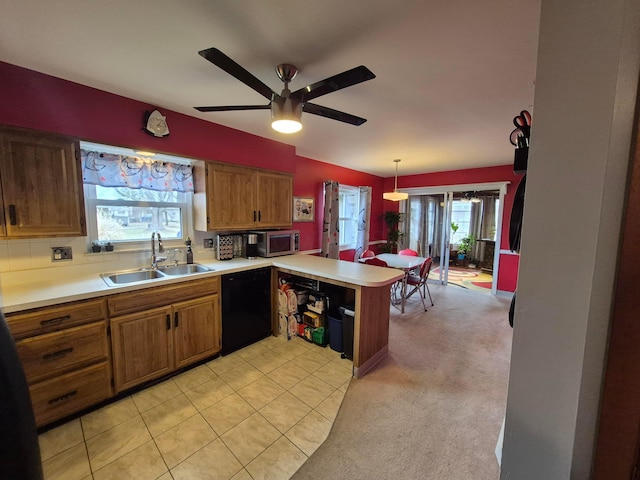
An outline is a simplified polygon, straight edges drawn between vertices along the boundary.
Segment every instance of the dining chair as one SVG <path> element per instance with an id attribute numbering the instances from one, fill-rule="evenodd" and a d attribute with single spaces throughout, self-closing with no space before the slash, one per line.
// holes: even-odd
<path id="1" fill-rule="evenodd" d="M 400 255 L 411 256 L 418 256 L 418 252 L 414 250 L 408 248 L 398 251 L 399 256 Z"/>
<path id="2" fill-rule="evenodd" d="M 430 257 L 423 262 L 418 275 L 414 274 L 409 274 L 406 279 L 407 285 L 413 287 L 406 295 L 405 298 L 408 298 L 417 291 L 421 298 L 425 311 L 428 311 L 425 303 L 426 293 L 428 293 L 432 306 L 434 305 L 427 282 L 430 270 L 432 266 L 433 259 Z"/>
<path id="3" fill-rule="evenodd" d="M 388 263 L 375 257 L 372 257 L 367 259 L 364 263 L 372 265 L 384 267 L 388 267 Z"/>
<path id="4" fill-rule="evenodd" d="M 370 249 L 366 249 L 362 254 L 360 258 L 370 258 L 375 257 L 375 253 L 371 250 Z"/>
<path id="5" fill-rule="evenodd" d="M 401 304 L 402 296 L 401 294 L 402 290 L 402 281 L 398 280 L 391 286 L 390 291 L 390 297 L 391 305 L 397 307 Z M 384 267 L 388 267 L 388 263 L 384 261 L 375 257 L 368 258 L 363 262 L 366 264 Z"/>

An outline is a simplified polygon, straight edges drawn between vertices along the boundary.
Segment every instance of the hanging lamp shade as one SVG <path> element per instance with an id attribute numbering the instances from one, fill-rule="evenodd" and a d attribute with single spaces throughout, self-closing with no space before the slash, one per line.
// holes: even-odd
<path id="1" fill-rule="evenodd" d="M 398 163 L 402 160 L 400 159 L 393 160 L 396 165 L 396 172 L 395 177 L 394 188 L 393 192 L 383 192 L 383 199 L 388 200 L 395 201 L 408 200 L 408 193 L 402 192 L 398 192 L 397 187 Z"/>

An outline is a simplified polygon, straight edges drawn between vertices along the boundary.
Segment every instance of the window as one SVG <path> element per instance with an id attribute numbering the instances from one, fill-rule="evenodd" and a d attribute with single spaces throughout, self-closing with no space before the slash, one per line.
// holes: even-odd
<path id="1" fill-rule="evenodd" d="M 143 157 L 129 149 L 81 142 L 81 151 L 87 216 L 88 240 L 92 242 L 110 242 L 128 248 L 146 248 L 153 232 L 158 232 L 164 240 L 184 241 L 192 227 L 193 171 L 190 160 L 158 154 L 152 158 Z"/>
<path id="2" fill-rule="evenodd" d="M 471 213 L 471 202 L 466 202 L 459 200 L 454 200 L 452 204 L 452 214 L 451 218 L 452 222 L 457 224 L 459 228 L 450 242 L 456 244 L 463 238 L 467 237 L 470 233 Z"/>
<path id="3" fill-rule="evenodd" d="M 90 240 L 95 241 L 117 243 L 126 243 L 148 241 L 152 232 L 159 232 L 164 240 L 182 240 L 186 238 L 189 200 L 189 194 L 177 192 L 162 192 L 140 189 L 132 189 L 125 187 L 105 187 L 97 185 L 84 184 L 87 205 L 89 232 Z"/>
<path id="4" fill-rule="evenodd" d="M 345 249 L 352 248 L 356 248 L 357 236 L 358 229 L 359 205 L 360 201 L 359 196 L 359 188 L 346 185 L 339 185 L 339 222 L 340 248 Z"/>

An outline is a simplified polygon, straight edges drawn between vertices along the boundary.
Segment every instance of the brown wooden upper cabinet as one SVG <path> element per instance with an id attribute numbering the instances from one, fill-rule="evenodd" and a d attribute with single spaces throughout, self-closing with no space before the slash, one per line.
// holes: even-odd
<path id="1" fill-rule="evenodd" d="M 1 224 L 0 235 L 6 238 L 26 238 L 67 236 L 86 236 L 86 229 L 81 167 L 79 157 L 79 144 L 75 139 L 59 135 L 9 127 L 0 127 L 0 192 L 2 196 L 0 219 Z"/>
<path id="2" fill-rule="evenodd" d="M 195 171 L 196 193 L 194 198 L 195 220 L 195 228 L 200 231 L 215 230 L 238 230 L 243 229 L 292 227 L 292 177 L 288 174 L 264 171 L 240 166 L 205 162 L 204 167 L 197 167 Z"/>

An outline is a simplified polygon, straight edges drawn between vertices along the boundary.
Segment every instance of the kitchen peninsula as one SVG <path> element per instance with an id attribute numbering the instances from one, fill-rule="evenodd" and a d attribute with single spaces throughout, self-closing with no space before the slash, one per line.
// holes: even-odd
<path id="1" fill-rule="evenodd" d="M 353 289 L 355 293 L 354 344 L 354 376 L 361 377 L 386 355 L 388 342 L 390 296 L 389 287 L 403 275 L 394 270 L 308 255 L 298 254 L 269 259 L 216 261 L 199 261 L 213 271 L 175 278 L 159 279 L 146 283 L 109 287 L 98 275 L 105 272 L 105 264 L 88 264 L 69 267 L 60 268 L 42 269 L 35 272 L 26 271 L 3 273 L 0 282 L 2 307 L 5 314 L 10 314 L 77 301 L 103 297 L 128 292 L 215 277 L 225 274 L 272 266 L 276 271 L 290 273 Z M 125 265 L 109 264 L 108 270 L 129 269 L 133 266 L 129 263 Z M 142 302 L 145 296 L 139 296 Z"/>

